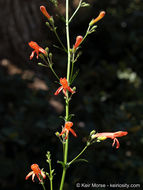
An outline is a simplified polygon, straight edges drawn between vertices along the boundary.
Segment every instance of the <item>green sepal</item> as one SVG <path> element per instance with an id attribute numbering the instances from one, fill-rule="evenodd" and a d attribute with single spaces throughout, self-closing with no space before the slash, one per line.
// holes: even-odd
<path id="1" fill-rule="evenodd" d="M 45 57 L 44 56 L 41 52 L 39 55 L 40 58 L 44 60 Z"/>

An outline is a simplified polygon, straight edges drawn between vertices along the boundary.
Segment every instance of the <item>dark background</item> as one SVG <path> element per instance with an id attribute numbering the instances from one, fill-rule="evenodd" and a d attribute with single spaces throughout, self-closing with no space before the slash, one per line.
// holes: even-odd
<path id="1" fill-rule="evenodd" d="M 87 159 L 90 163 L 77 163 L 72 165 L 69 169 L 66 176 L 65 189 L 70 190 L 76 189 L 75 184 L 78 182 L 107 184 L 114 183 L 143 184 L 143 163 L 142 159 L 143 133 L 143 57 L 143 29 L 142 25 L 143 15 L 143 4 L 142 0 L 127 0 L 123 1 L 115 0 L 100 0 L 90 1 L 92 7 L 86 8 L 82 8 L 74 19 L 70 27 L 71 41 L 71 45 L 74 44 L 77 35 L 84 35 L 87 27 L 91 19 L 96 17 L 101 10 L 105 10 L 107 14 L 98 24 L 97 32 L 90 35 L 82 45 L 82 55 L 76 64 L 76 68 L 81 70 L 73 85 L 77 87 L 77 93 L 73 96 L 70 111 L 76 115 L 73 119 L 74 125 L 78 138 L 74 138 L 71 134 L 69 149 L 69 161 L 84 147 L 87 138 L 91 130 L 95 129 L 99 132 L 124 130 L 129 132 L 128 136 L 119 139 L 121 147 L 117 150 L 111 146 L 113 140 L 109 140 L 91 146 L 82 157 Z M 54 98 L 54 93 L 58 87 L 54 77 L 50 70 L 38 66 L 35 57 L 32 61 L 28 60 L 32 50 L 28 45 L 29 40 L 36 41 L 40 46 L 44 47 L 48 46 L 53 53 L 54 67 L 59 76 L 63 77 L 66 70 L 66 55 L 59 50 L 54 48 L 53 44 L 59 45 L 54 35 L 45 25 L 45 19 L 39 10 L 39 6 L 44 4 L 51 15 L 53 15 L 64 43 L 66 43 L 65 36 L 64 25 L 59 17 L 54 16 L 58 14 L 64 15 L 65 11 L 64 7 L 64 3 L 59 2 L 60 7 L 57 11 L 49 1 L 31 0 L 0 0 L 0 172 L 0 190 L 11 190 L 42 189 L 38 182 L 32 183 L 31 180 L 25 181 L 25 177 L 30 170 L 30 164 L 37 163 L 42 168 L 48 171 L 48 165 L 46 162 L 46 152 L 51 150 L 52 158 L 52 165 L 56 170 L 56 175 L 54 178 L 54 185 L 57 190 L 59 185 L 62 169 L 57 160 L 62 160 L 62 147 L 54 133 L 61 130 L 63 120 L 59 118 L 60 115 L 64 116 L 64 102 L 62 94 Z M 72 1 L 70 11 L 74 11 L 78 1 Z M 48 179 L 45 184 L 48 186 Z"/>

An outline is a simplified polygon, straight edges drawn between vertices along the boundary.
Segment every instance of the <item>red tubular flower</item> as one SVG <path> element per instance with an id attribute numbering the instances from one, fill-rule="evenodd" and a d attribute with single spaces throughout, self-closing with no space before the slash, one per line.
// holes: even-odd
<path id="1" fill-rule="evenodd" d="M 73 123 L 69 121 L 70 122 L 66 122 L 64 128 L 63 127 L 62 131 L 59 136 L 63 135 L 65 132 L 66 134 L 65 140 L 66 139 L 68 138 L 69 130 L 76 138 L 77 136 L 74 130 L 70 128 L 73 126 Z"/>
<path id="2" fill-rule="evenodd" d="M 45 6 L 40 6 L 40 9 L 43 14 L 46 18 L 48 18 L 49 21 L 51 19 L 51 17 L 48 13 Z"/>
<path id="3" fill-rule="evenodd" d="M 29 173 L 26 177 L 25 179 L 27 180 L 32 174 L 32 180 L 34 183 L 34 180 L 35 174 L 41 183 L 42 179 L 40 177 L 42 176 L 44 180 L 46 177 L 46 176 L 43 171 L 42 172 L 37 164 L 33 164 L 32 166 L 31 164 L 31 170 L 33 171 L 29 172 Z"/>
<path id="4" fill-rule="evenodd" d="M 75 51 L 77 48 L 78 48 L 81 43 L 83 39 L 83 37 L 82 36 L 78 36 L 77 35 L 76 40 L 74 47 L 73 47 Z"/>
<path id="5" fill-rule="evenodd" d="M 113 143 L 112 146 L 114 146 L 116 142 L 117 145 L 116 146 L 117 150 L 120 146 L 118 139 L 115 137 L 120 137 L 125 136 L 129 133 L 126 131 L 119 131 L 117 132 L 110 132 L 96 133 L 95 136 L 94 134 L 92 138 L 96 138 L 100 140 L 101 139 L 106 140 L 104 139 L 109 138 L 113 139 Z"/>
<path id="6" fill-rule="evenodd" d="M 73 91 L 71 87 L 68 86 L 68 82 L 66 78 L 60 78 L 60 83 L 61 85 L 54 94 L 54 95 L 58 95 L 62 90 L 65 96 L 67 96 L 66 93 L 67 90 L 73 94 L 74 93 L 76 92 L 74 91 Z"/>
<path id="7" fill-rule="evenodd" d="M 106 14 L 105 11 L 101 11 L 98 16 L 98 17 L 94 19 L 90 22 L 90 26 L 91 26 L 103 18 L 105 15 Z"/>
<path id="8" fill-rule="evenodd" d="M 44 54 L 45 55 L 47 55 L 47 52 L 36 43 L 37 42 L 32 41 L 30 43 L 29 41 L 29 46 L 35 50 L 33 51 L 32 52 L 30 56 L 30 60 L 33 58 L 35 53 L 37 54 L 36 58 L 38 59 L 39 53 L 40 52 Z"/>

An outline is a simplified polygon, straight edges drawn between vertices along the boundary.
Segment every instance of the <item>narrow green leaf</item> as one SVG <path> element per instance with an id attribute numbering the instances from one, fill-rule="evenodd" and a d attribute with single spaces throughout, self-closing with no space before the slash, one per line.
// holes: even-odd
<path id="1" fill-rule="evenodd" d="M 65 117 L 61 116 L 59 116 L 59 118 L 64 120 L 65 122 Z"/>
<path id="2" fill-rule="evenodd" d="M 74 115 L 76 114 L 70 114 L 68 118 L 68 121 L 70 121 L 72 117 L 76 116 Z"/>
<path id="3" fill-rule="evenodd" d="M 49 179 L 50 177 L 50 176 L 48 172 L 46 172 L 46 174 L 48 177 Z"/>
<path id="4" fill-rule="evenodd" d="M 79 162 L 84 162 L 88 163 L 88 160 L 84 159 L 78 159 L 76 160 L 72 163 Z"/>
<path id="5" fill-rule="evenodd" d="M 57 161 L 57 163 L 61 164 L 64 169 L 65 165 L 64 162 L 61 161 Z"/>
<path id="6" fill-rule="evenodd" d="M 55 170 L 54 169 L 50 172 L 53 174 Z"/>
<path id="7" fill-rule="evenodd" d="M 70 82 L 70 86 L 71 85 L 77 76 L 79 72 L 79 68 L 74 74 Z"/>

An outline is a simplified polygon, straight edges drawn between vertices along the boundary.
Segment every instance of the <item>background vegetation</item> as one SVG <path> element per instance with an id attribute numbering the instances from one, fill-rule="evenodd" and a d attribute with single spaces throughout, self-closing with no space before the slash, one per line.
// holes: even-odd
<path id="1" fill-rule="evenodd" d="M 91 7 L 85 9 L 81 9 L 71 25 L 71 44 L 74 43 L 77 35 L 83 35 L 91 18 L 95 18 L 101 10 L 105 10 L 107 13 L 104 19 L 98 23 L 98 27 L 96 33 L 89 36 L 83 45 L 82 54 L 77 64 L 77 68 L 80 72 L 74 85 L 77 87 L 77 92 L 73 97 L 71 108 L 71 112 L 75 114 L 74 121 L 74 129 L 78 135 L 78 139 L 71 136 L 70 142 L 69 155 L 69 160 L 81 150 L 85 143 L 88 135 L 91 130 L 95 129 L 99 132 L 108 131 L 128 130 L 129 135 L 120 139 L 121 147 L 117 150 L 111 147 L 111 140 L 91 146 L 83 156 L 85 158 L 89 160 L 89 163 L 79 163 L 72 165 L 67 174 L 65 189 L 69 190 L 76 189 L 75 182 L 89 182 L 106 184 L 113 183 L 143 183 L 143 163 L 141 155 L 143 143 L 143 74 L 143 52 L 143 30 L 142 26 L 143 14 L 143 2 L 140 0 L 128 0 L 124 1 L 114 0 L 98 0 L 94 1 L 90 0 Z M 56 10 L 52 8 L 51 3 L 44 1 L 40 1 L 13 0 L 10 5 L 9 1 L 1 1 L 0 6 L 1 11 L 0 16 L 1 33 L 0 54 L 0 145 L 0 190 L 10 190 L 43 189 L 36 183 L 32 183 L 31 180 L 25 181 L 24 178 L 30 170 L 31 163 L 37 163 L 46 170 L 48 170 L 48 166 L 45 155 L 47 150 L 51 151 L 53 160 L 53 166 L 56 170 L 55 183 L 55 190 L 58 187 L 61 174 L 61 167 L 55 162 L 62 159 L 62 147 L 58 140 L 54 134 L 57 130 L 61 131 L 61 125 L 64 122 L 57 116 L 64 115 L 64 104 L 62 96 L 54 97 L 54 93 L 58 86 L 54 81 L 55 80 L 50 71 L 37 66 L 37 60 L 29 61 L 29 57 L 31 50 L 26 43 L 31 40 L 36 41 L 42 46 L 48 45 L 54 56 L 55 69 L 61 77 L 66 70 L 66 56 L 52 46 L 57 43 L 55 37 L 45 26 L 45 20 L 39 12 L 39 5 L 44 2 L 50 14 L 55 14 Z M 58 28 L 64 38 L 63 24 L 61 24 L 61 20 L 57 17 Z M 71 11 L 74 9 L 78 1 L 71 2 Z M 60 13 L 64 14 L 64 6 L 60 4 Z"/>

